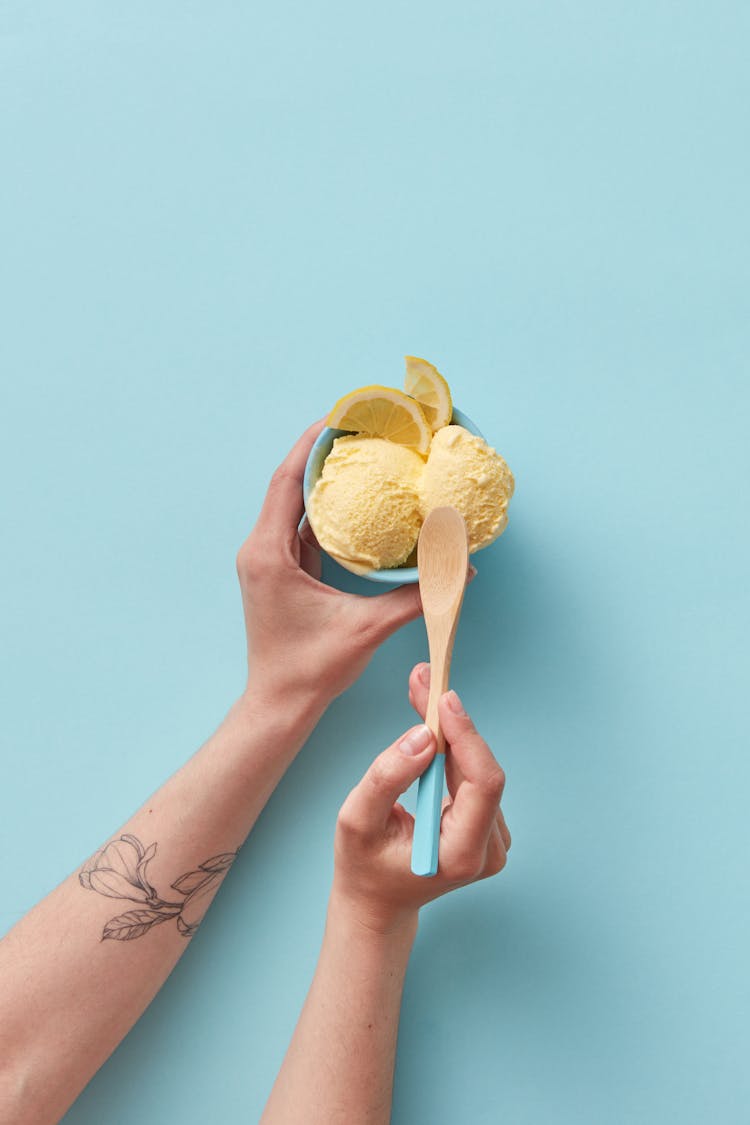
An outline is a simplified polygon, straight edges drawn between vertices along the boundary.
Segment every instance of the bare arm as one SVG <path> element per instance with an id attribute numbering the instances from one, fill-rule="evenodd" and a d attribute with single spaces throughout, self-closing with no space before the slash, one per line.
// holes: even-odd
<path id="1" fill-rule="evenodd" d="M 336 867 L 324 939 L 315 976 L 288 1051 L 263 1116 L 263 1125 L 332 1125 L 357 1121 L 358 1125 L 386 1125 L 390 1118 L 397 1033 L 403 982 L 422 904 L 448 891 L 501 871 L 511 840 L 499 804 L 505 776 L 453 692 L 441 699 L 440 720 L 449 742 L 447 772 L 451 800 L 442 813 L 439 875 L 427 880 L 410 874 L 410 859 L 413 819 L 396 800 L 425 769 L 435 750 L 434 738 L 425 726 L 414 727 L 378 757 L 342 807 L 336 831 Z M 423 716 L 428 688 L 420 678 L 427 666 L 416 667 L 410 681 L 410 698 Z"/>
<path id="2" fill-rule="evenodd" d="M 46 1125 L 57 1120 L 145 1009 L 179 958 L 266 801 L 330 701 L 358 677 L 381 640 L 420 612 L 413 588 L 371 599 L 342 594 L 319 583 L 320 558 L 309 532 L 296 530 L 302 513 L 301 480 L 308 451 L 320 427 L 311 428 L 274 476 L 258 523 L 237 557 L 247 630 L 249 674 L 247 688 L 214 735 L 102 848 L 18 923 L 0 943 L 0 1119 L 4 1125 Z"/>
<path id="3" fill-rule="evenodd" d="M 238 703 L 206 745 L 156 793 L 80 871 L 70 876 L 17 924 L 0 945 L 0 1119 L 4 1122 L 44 1123 L 56 1121 L 145 1009 L 180 957 L 267 798 L 301 744 L 314 714 L 300 709 L 282 721 L 283 709 L 250 696 Z"/>
<path id="4" fill-rule="evenodd" d="M 315 975 L 281 1071 L 262 1119 L 263 1125 L 285 1125 L 304 1121 L 306 1125 L 334 1125 L 355 1122 L 359 1125 L 379 1125 L 389 1121 L 400 1006 L 406 969 L 416 930 L 416 921 L 387 933 L 372 931 L 350 911 L 346 903 L 334 895 L 330 900 L 323 942 Z"/>

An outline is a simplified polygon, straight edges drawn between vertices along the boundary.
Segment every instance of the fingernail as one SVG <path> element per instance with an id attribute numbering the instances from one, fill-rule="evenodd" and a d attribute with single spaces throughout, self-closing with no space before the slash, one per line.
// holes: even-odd
<path id="1" fill-rule="evenodd" d="M 431 733 L 428 727 L 421 723 L 413 728 L 403 736 L 399 743 L 399 748 L 402 753 L 408 756 L 415 756 L 425 750 L 431 741 Z"/>
<path id="2" fill-rule="evenodd" d="M 476 567 L 472 564 L 470 564 L 468 570 L 468 575 L 467 582 L 471 582 L 476 576 L 478 572 Z"/>
<path id="3" fill-rule="evenodd" d="M 445 696 L 446 702 L 449 709 L 456 714 L 465 714 L 465 712 L 459 697 L 454 690 L 450 690 Z"/>
<path id="4" fill-rule="evenodd" d="M 422 685 L 428 687 L 430 683 L 430 664 L 425 664 L 420 667 L 418 674 L 418 678 Z"/>

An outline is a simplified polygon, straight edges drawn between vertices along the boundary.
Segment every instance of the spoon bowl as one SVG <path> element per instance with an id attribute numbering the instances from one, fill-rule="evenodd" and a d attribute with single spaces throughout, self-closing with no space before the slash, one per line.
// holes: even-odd
<path id="1" fill-rule="evenodd" d="M 456 601 L 459 608 L 463 597 L 468 570 L 468 539 L 465 519 L 454 507 L 441 507 L 432 510 L 426 518 L 420 532 L 417 550 L 420 595 L 429 637 L 431 620 L 451 612 L 457 624 Z"/>

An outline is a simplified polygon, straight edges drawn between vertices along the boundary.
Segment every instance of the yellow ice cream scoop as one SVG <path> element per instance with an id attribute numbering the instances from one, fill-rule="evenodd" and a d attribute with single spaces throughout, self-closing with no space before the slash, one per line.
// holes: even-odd
<path id="1" fill-rule="evenodd" d="M 514 478 L 504 459 L 479 436 L 458 425 L 448 425 L 437 431 L 433 437 L 428 458 L 420 482 L 421 511 L 423 519 L 435 508 L 449 506 L 458 510 L 466 522 L 470 552 L 474 552 L 490 544 L 504 531 L 508 521 L 507 507 L 514 490 Z"/>
<path id="2" fill-rule="evenodd" d="M 308 518 L 323 549 L 346 568 L 373 581 L 394 584 L 417 582 L 416 543 L 421 526 L 429 511 L 445 505 L 455 507 L 465 519 L 472 553 L 489 544 L 501 534 L 507 523 L 507 507 L 515 484 L 507 464 L 484 440 L 473 421 L 450 402 L 451 424 L 440 427 L 433 436 L 420 404 L 408 399 L 418 421 L 421 456 L 409 441 L 397 440 L 413 434 L 392 429 L 401 416 L 399 411 L 387 415 L 378 409 L 357 418 L 351 415 L 373 407 L 373 398 L 385 400 L 382 387 L 366 387 L 340 400 L 327 419 L 329 424 L 312 447 L 305 472 L 304 497 Z M 431 424 L 441 420 L 441 375 L 425 361 L 407 357 L 407 385 L 426 402 L 431 395 L 436 411 Z M 349 435 L 331 425 L 367 425 L 368 431 Z M 404 393 L 392 391 L 400 403 Z"/>
<path id="3" fill-rule="evenodd" d="M 350 435 L 335 440 L 307 502 L 307 514 L 318 541 L 325 551 L 348 569 L 358 573 L 398 567 L 409 557 L 416 543 L 422 522 L 419 487 L 426 462 L 412 449 L 381 438 Z"/>

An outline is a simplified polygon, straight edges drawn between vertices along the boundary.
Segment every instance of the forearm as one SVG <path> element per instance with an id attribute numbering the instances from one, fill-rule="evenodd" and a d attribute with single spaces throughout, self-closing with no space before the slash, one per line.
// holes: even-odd
<path id="1" fill-rule="evenodd" d="M 390 1119 L 394 1065 L 403 982 L 417 924 L 416 912 L 412 919 L 387 934 L 375 932 L 356 920 L 341 901 L 332 895 L 322 948 L 314 979 L 296 1029 L 263 1116 L 263 1125 L 328 1125 L 355 1122 L 359 1125 L 385 1125 Z"/>
<path id="2" fill-rule="evenodd" d="M 238 850 L 274 788 L 319 717 L 314 700 L 284 701 L 284 706 L 250 691 L 233 709 L 210 740 L 116 833 L 111 842 L 35 907 L 0 943 L 0 1118 L 9 1124 L 42 1125 L 56 1121 L 145 1009 L 178 960 Z"/>

